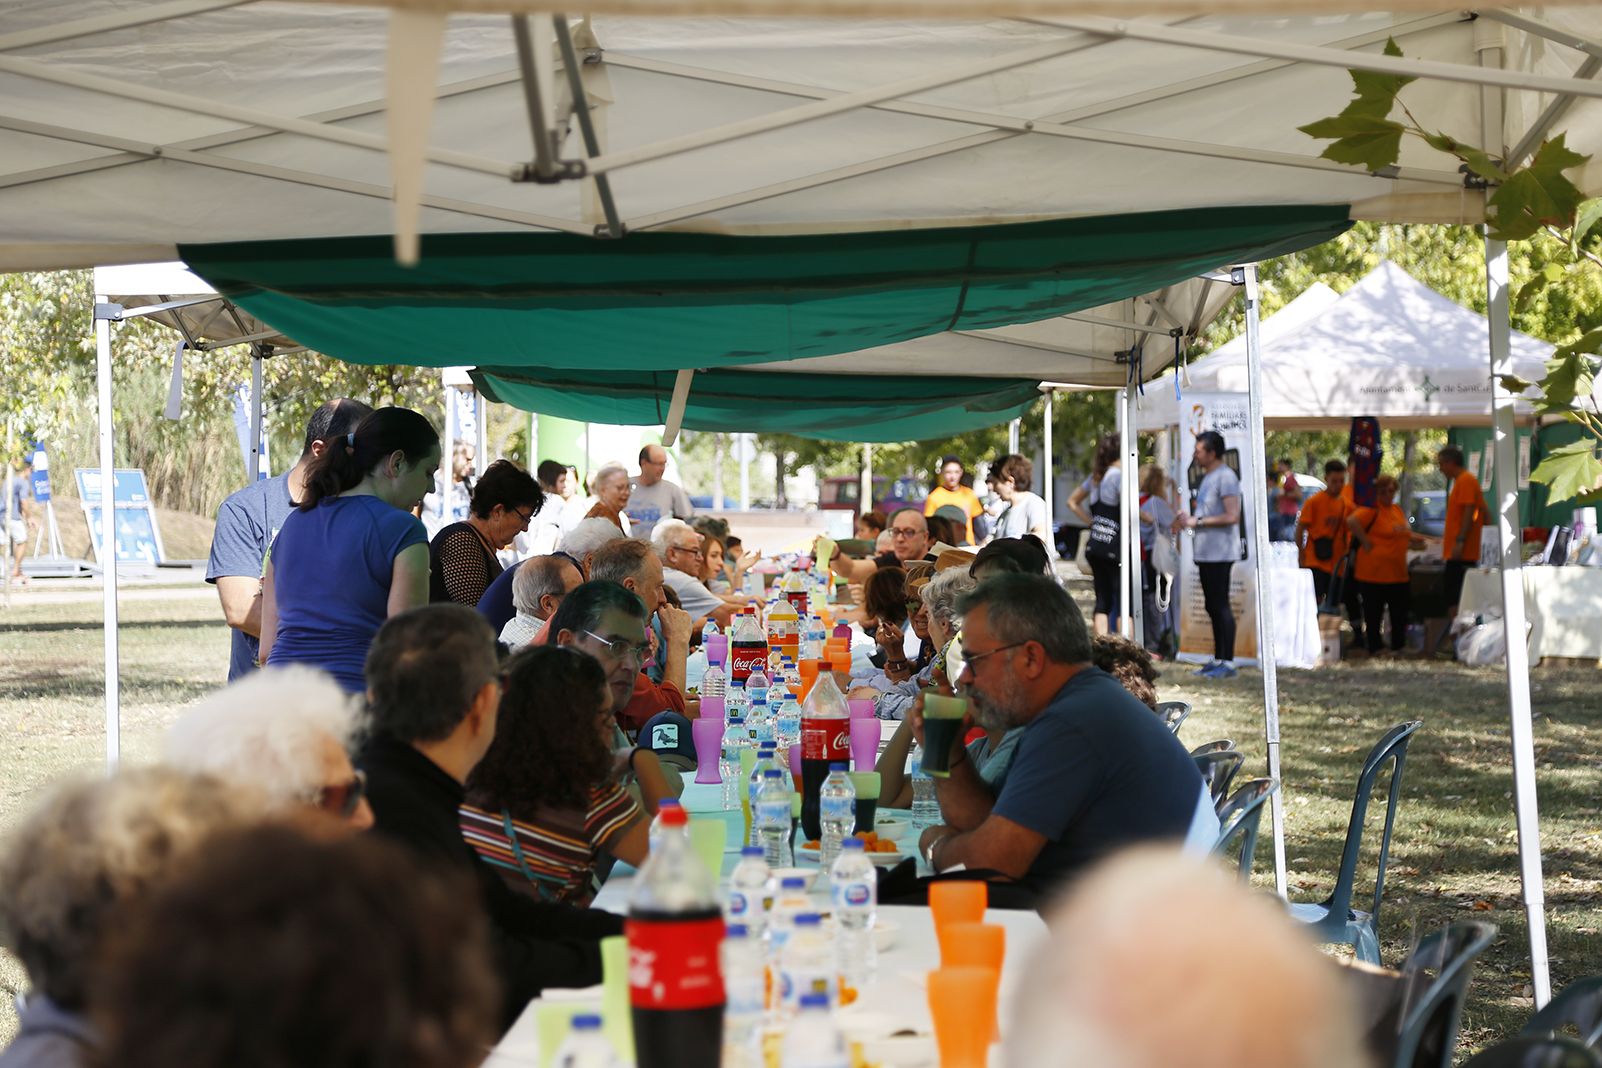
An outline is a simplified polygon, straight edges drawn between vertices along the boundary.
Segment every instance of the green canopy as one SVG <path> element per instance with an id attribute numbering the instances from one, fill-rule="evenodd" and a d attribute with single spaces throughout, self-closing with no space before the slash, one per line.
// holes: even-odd
<path id="1" fill-rule="evenodd" d="M 719 370 L 695 374 L 681 425 L 689 430 L 786 433 L 827 440 L 879 442 L 917 441 L 995 425 L 1023 414 L 1040 393 L 1034 380 L 948 376 L 884 377 Z M 488 399 L 546 415 L 604 424 L 647 425 L 665 423 L 676 374 L 670 371 L 556 371 L 480 367 L 473 372 L 474 383 Z"/>
<path id="2" fill-rule="evenodd" d="M 641 232 L 613 241 L 563 234 L 457 234 L 424 237 L 419 267 L 398 266 L 389 236 L 181 246 L 183 260 L 218 291 L 299 343 L 349 362 L 635 371 L 707 368 L 850 352 L 948 330 L 971 330 L 1035 321 L 1149 292 L 1221 265 L 1278 255 L 1328 240 L 1349 226 L 1344 205 L 1213 208 L 960 228 L 785 236 Z"/>

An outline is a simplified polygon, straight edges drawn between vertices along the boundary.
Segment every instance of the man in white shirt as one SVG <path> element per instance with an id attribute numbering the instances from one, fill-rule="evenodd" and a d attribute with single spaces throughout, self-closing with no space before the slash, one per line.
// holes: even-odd
<path id="1" fill-rule="evenodd" d="M 656 523 L 669 517 L 686 519 L 695 514 L 684 488 L 664 478 L 668 457 L 661 445 L 648 445 L 641 449 L 638 458 L 640 473 L 634 480 L 626 511 L 632 525 L 631 536 L 651 540 Z"/>
<path id="2" fill-rule="evenodd" d="M 513 580 L 513 602 L 517 612 L 502 629 L 498 639 L 514 650 L 535 641 L 568 592 L 582 583 L 582 575 L 568 558 L 561 556 L 540 556 L 521 563 Z"/>
<path id="3" fill-rule="evenodd" d="M 695 625 L 703 625 L 704 619 L 710 617 L 722 628 L 727 628 L 738 606 L 714 594 L 698 576 L 704 557 L 702 546 L 704 538 L 683 521 L 675 518 L 666 518 L 657 522 L 651 540 L 664 566 L 664 580 L 678 597 L 683 610 L 689 614 Z"/>

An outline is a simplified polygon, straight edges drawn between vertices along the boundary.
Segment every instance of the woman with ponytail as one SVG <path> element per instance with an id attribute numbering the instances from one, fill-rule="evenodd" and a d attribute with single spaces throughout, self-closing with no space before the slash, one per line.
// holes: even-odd
<path id="1" fill-rule="evenodd" d="M 261 641 L 262 663 L 304 663 L 327 670 L 349 693 L 365 692 L 364 662 L 373 636 L 388 617 L 429 602 L 429 556 L 426 529 L 411 511 L 431 488 L 441 457 L 439 435 L 422 415 L 407 408 L 386 407 L 370 413 L 343 442 L 333 442 L 308 468 L 304 498 L 286 520 L 270 550 L 264 581 Z"/>

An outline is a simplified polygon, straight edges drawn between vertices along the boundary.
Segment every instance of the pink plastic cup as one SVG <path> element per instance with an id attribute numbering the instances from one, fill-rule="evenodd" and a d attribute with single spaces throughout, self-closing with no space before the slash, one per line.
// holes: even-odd
<path id="1" fill-rule="evenodd" d="M 694 782 L 699 783 L 715 784 L 721 782 L 720 771 L 721 744 L 724 727 L 721 712 L 714 716 L 706 716 L 703 704 L 703 716 L 692 722 L 692 737 L 697 757 L 697 772 Z"/>
<path id="2" fill-rule="evenodd" d="M 802 775 L 802 745 L 796 744 L 789 747 L 789 762 L 792 778 L 798 784 Z"/>
<path id="3" fill-rule="evenodd" d="M 871 699 L 856 698 L 848 700 L 851 719 L 856 720 L 866 718 L 870 719 L 874 718 L 874 705 Z"/>
<path id="4" fill-rule="evenodd" d="M 874 771 L 882 733 L 880 720 L 871 718 L 855 718 L 850 721 L 850 749 L 856 771 Z"/>

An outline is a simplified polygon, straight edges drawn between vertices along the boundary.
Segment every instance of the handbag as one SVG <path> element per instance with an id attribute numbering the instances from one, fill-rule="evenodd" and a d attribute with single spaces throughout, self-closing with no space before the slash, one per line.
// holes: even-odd
<path id="1" fill-rule="evenodd" d="M 1088 532 L 1087 558 L 1095 560 L 1118 560 L 1120 556 L 1120 539 L 1121 525 L 1120 510 L 1117 503 L 1110 504 L 1100 500 L 1100 483 L 1095 488 L 1097 499 L 1090 507 L 1092 522 Z"/>
<path id="2" fill-rule="evenodd" d="M 1334 539 L 1330 537 L 1317 537 L 1312 540 L 1313 556 L 1320 561 L 1328 561 L 1334 558 Z"/>

